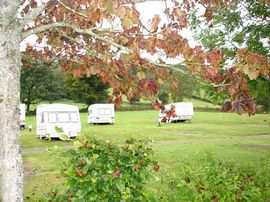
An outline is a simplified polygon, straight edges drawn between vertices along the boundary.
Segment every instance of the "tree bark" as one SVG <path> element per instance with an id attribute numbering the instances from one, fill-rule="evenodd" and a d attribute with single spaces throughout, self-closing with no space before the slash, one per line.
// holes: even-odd
<path id="1" fill-rule="evenodd" d="M 1 4 L 0 35 L 0 146 L 1 156 L 0 163 L 2 201 L 7 202 L 23 201 L 23 174 L 22 161 L 20 147 L 19 113 L 20 93 L 20 79 L 21 57 L 19 48 L 20 42 L 20 32 L 18 24 L 13 16 L 9 15 L 4 15 L 11 12 L 4 7 L 2 2 Z M 3 12 L 7 10 L 7 13 Z"/>
<path id="2" fill-rule="evenodd" d="M 25 102 L 27 107 L 27 111 L 26 109 L 28 115 L 30 111 L 31 99 L 31 95 L 32 85 L 31 88 L 28 89 L 27 97 L 27 101 Z"/>

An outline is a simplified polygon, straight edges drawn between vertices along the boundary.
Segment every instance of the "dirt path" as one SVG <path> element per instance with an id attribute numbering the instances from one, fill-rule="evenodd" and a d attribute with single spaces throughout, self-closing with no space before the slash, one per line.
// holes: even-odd
<path id="1" fill-rule="evenodd" d="M 48 147 L 33 147 L 29 148 L 22 148 L 22 154 L 26 154 L 37 153 L 45 152 L 47 148 Z M 64 146 L 58 146 L 60 147 L 64 147 L 62 148 L 68 149 L 73 147 L 73 145 L 68 145 Z"/>
<path id="2" fill-rule="evenodd" d="M 266 139 L 268 139 L 270 138 L 270 134 L 263 134 L 261 135 L 243 136 L 234 136 L 219 138 L 209 138 L 191 139 L 182 139 L 170 140 L 166 140 L 156 141 L 156 143 L 160 145 L 174 144 L 178 144 L 195 143 L 204 143 L 221 142 L 231 141 L 248 140 Z"/>
<path id="3" fill-rule="evenodd" d="M 206 143 L 223 142 L 230 141 L 249 140 L 268 139 L 270 138 L 270 134 L 264 134 L 260 135 L 244 136 L 234 136 L 219 138 L 209 138 L 191 139 L 181 139 L 167 140 L 155 141 L 155 144 L 160 145 L 182 144 L 195 143 Z M 22 154 L 26 154 L 37 153 L 45 152 L 46 148 L 44 147 L 35 147 L 33 148 L 23 148 L 22 150 Z M 74 147 L 71 145 L 67 145 L 69 146 L 62 146 L 67 149 Z"/>

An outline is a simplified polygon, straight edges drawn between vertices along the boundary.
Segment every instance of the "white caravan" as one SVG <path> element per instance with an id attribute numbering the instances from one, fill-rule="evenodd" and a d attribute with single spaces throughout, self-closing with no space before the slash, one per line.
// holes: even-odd
<path id="1" fill-rule="evenodd" d="M 174 103 L 165 105 L 165 110 L 160 110 L 158 120 L 158 122 L 162 121 L 163 122 L 172 122 L 187 121 L 191 121 L 194 116 L 193 105 L 192 103 L 188 102 L 176 102 L 178 103 Z M 166 117 L 166 110 L 170 110 L 172 106 L 172 104 L 175 108 L 175 117 Z"/>
<path id="2" fill-rule="evenodd" d="M 24 104 L 20 104 L 19 107 L 19 120 L 20 128 L 23 129 L 25 128 L 26 120 L 25 113 L 26 115 L 26 105 Z"/>
<path id="3" fill-rule="evenodd" d="M 81 131 L 81 126 L 79 110 L 77 106 L 68 105 L 64 104 L 42 104 L 37 107 L 36 112 L 36 124 L 37 136 L 40 138 L 46 137 L 51 138 L 58 138 L 62 139 L 63 135 L 68 139 L 73 138 L 80 135 Z"/>
<path id="4" fill-rule="evenodd" d="M 88 107 L 88 124 L 103 123 L 108 123 L 113 124 L 115 120 L 115 117 L 114 104 L 93 104 Z"/>

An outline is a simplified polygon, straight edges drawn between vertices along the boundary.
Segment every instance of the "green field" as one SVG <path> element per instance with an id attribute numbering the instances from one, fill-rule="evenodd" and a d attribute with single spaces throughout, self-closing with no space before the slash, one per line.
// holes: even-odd
<path id="1" fill-rule="evenodd" d="M 153 147 L 155 154 L 155 159 L 160 163 L 160 171 L 158 172 L 156 181 L 146 187 L 147 190 L 167 202 L 166 196 L 174 195 L 170 187 L 170 179 L 175 178 L 179 173 L 182 167 L 187 164 L 196 165 L 201 156 L 208 152 L 216 159 L 221 159 L 226 162 L 241 166 L 259 168 L 261 160 L 269 159 L 270 155 L 270 118 L 269 114 L 260 114 L 250 117 L 246 115 L 240 116 L 232 113 L 206 112 L 197 112 L 194 119 L 191 123 L 163 124 L 158 127 L 157 120 L 157 111 L 134 111 L 132 112 L 116 112 L 116 122 L 112 125 L 87 125 L 87 113 L 81 113 L 82 129 L 82 134 L 91 138 L 97 138 L 114 142 L 120 144 L 129 138 L 150 138 L 154 140 Z M 22 130 L 22 149 L 26 172 L 25 187 L 25 197 L 26 201 L 35 201 L 40 196 L 61 183 L 59 157 L 52 155 L 44 150 L 54 145 L 72 146 L 72 142 L 68 142 L 40 140 L 35 136 L 35 117 L 30 115 L 27 119 L 27 124 L 33 124 L 33 130 L 31 133 L 26 130 Z"/>

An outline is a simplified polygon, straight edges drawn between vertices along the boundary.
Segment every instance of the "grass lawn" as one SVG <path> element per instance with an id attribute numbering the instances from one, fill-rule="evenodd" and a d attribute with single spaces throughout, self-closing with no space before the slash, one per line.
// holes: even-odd
<path id="1" fill-rule="evenodd" d="M 241 116 L 232 113 L 200 112 L 195 113 L 195 118 L 191 123 L 163 124 L 159 127 L 157 124 L 157 111 L 134 111 L 132 112 L 116 112 L 116 122 L 112 125 L 87 125 L 87 113 L 81 113 L 82 129 L 82 133 L 90 138 L 98 138 L 111 141 L 117 143 L 122 143 L 127 139 L 132 137 L 137 138 L 150 138 L 154 140 L 153 147 L 155 153 L 155 157 L 159 162 L 160 166 L 160 170 L 157 174 L 157 180 L 146 188 L 160 196 L 170 191 L 169 180 L 173 176 L 177 175 L 182 166 L 188 164 L 196 164 L 201 155 L 207 152 L 213 155 L 214 158 L 219 158 L 237 165 L 254 167 L 259 166 L 262 159 L 269 159 L 270 155 L 270 114 L 258 114 L 252 117 L 245 115 Z M 33 130 L 31 133 L 26 130 L 22 130 L 22 139 L 23 157 L 26 169 L 25 192 L 25 201 L 35 201 L 41 195 L 47 192 L 53 187 L 61 184 L 59 157 L 50 154 L 42 149 L 55 145 L 72 146 L 71 142 L 39 140 L 35 135 L 35 117 L 30 115 L 27 119 L 27 124 L 33 124 Z"/>

